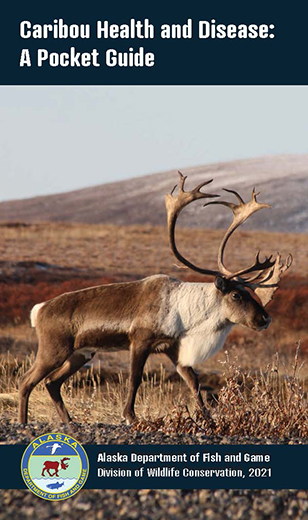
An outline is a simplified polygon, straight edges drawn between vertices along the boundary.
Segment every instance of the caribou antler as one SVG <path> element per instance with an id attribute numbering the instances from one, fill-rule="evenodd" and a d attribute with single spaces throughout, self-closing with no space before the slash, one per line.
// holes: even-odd
<path id="1" fill-rule="evenodd" d="M 269 204 L 259 203 L 256 198 L 259 193 L 252 190 L 251 200 L 246 203 L 236 191 L 228 189 L 223 190 L 235 195 L 239 202 L 238 204 L 225 201 L 219 201 L 209 202 L 204 205 L 219 204 L 229 207 L 233 213 L 233 220 L 225 234 L 220 245 L 218 253 L 218 271 L 201 268 L 193 264 L 181 255 L 178 250 L 175 241 L 175 227 L 177 218 L 184 207 L 195 200 L 206 198 L 218 197 L 220 195 L 207 194 L 200 191 L 202 187 L 212 182 L 211 180 L 202 183 L 192 190 L 186 192 L 184 189 L 186 177 L 179 171 L 180 181 L 179 192 L 176 198 L 173 194 L 177 186 L 165 197 L 170 245 L 173 252 L 176 257 L 181 263 L 195 271 L 205 274 L 223 277 L 230 280 L 235 278 L 238 283 L 251 289 L 256 293 L 264 306 L 270 301 L 277 288 L 282 274 L 289 268 L 292 263 L 292 256 L 289 255 L 285 264 L 281 263 L 281 258 L 278 253 L 275 260 L 272 260 L 272 256 L 266 257 L 264 261 L 259 260 L 260 251 L 256 255 L 254 263 L 246 268 L 233 272 L 229 271 L 224 264 L 224 253 L 227 243 L 233 232 L 253 214 L 262 209 L 271 207 Z M 252 276 L 243 278 L 243 275 L 254 273 Z"/>
<path id="2" fill-rule="evenodd" d="M 177 259 L 186 266 L 199 273 L 217 276 L 221 274 L 217 271 L 207 269 L 199 268 L 183 257 L 177 248 L 175 241 L 175 227 L 176 221 L 182 209 L 190 203 L 203 198 L 208 198 L 219 197 L 219 195 L 211 194 L 207 194 L 200 191 L 202 187 L 211 183 L 212 179 L 202 183 L 192 190 L 186 192 L 184 189 L 186 177 L 179 171 L 180 180 L 179 191 L 178 195 L 174 198 L 173 194 L 177 186 L 175 185 L 170 194 L 165 195 L 165 202 L 167 213 L 167 218 L 170 244 L 172 251 Z"/>
<path id="3" fill-rule="evenodd" d="M 262 209 L 271 207 L 269 204 L 259 203 L 256 198 L 259 193 L 255 193 L 255 187 L 252 191 L 251 201 L 245 203 L 240 195 L 236 191 L 228 189 L 223 190 L 234 194 L 237 198 L 240 204 L 236 204 L 224 201 L 216 201 L 205 204 L 205 206 L 212 204 L 221 204 L 230 208 L 234 216 L 232 222 L 224 236 L 219 248 L 218 257 L 218 266 L 222 274 L 228 279 L 242 276 L 242 275 L 257 271 L 263 271 L 272 267 L 276 262 L 271 260 L 272 256 L 268 257 L 261 263 L 259 259 L 259 251 L 257 254 L 253 264 L 246 268 L 232 273 L 224 266 L 224 253 L 227 242 L 234 231 L 254 213 Z M 250 282 L 249 278 L 245 281 Z"/>
<path id="4" fill-rule="evenodd" d="M 265 280 L 255 288 L 253 288 L 255 293 L 260 299 L 263 306 L 264 307 L 270 302 L 275 292 L 278 288 L 278 285 L 282 274 L 292 265 L 293 259 L 292 255 L 290 253 L 288 256 L 285 263 L 281 263 L 281 257 L 279 253 L 277 253 L 274 266 L 272 270 L 272 273 L 270 278 L 271 282 L 270 284 L 265 284 Z"/>

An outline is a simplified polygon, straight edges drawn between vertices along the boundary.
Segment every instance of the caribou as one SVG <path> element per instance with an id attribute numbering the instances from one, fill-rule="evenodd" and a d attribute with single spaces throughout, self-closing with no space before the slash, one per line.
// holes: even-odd
<path id="1" fill-rule="evenodd" d="M 213 180 L 203 182 L 189 192 L 185 190 L 185 177 L 179 171 L 180 179 L 178 194 L 174 195 L 176 187 L 165 198 L 169 239 L 172 252 L 181 264 L 200 274 L 214 276 L 214 282 L 200 283 L 184 282 L 166 275 L 154 275 L 138 281 L 102 285 L 66 293 L 34 306 L 31 312 L 31 325 L 36 328 L 38 339 L 38 349 L 35 362 L 21 380 L 19 392 L 19 420 L 22 424 L 27 422 L 29 396 L 34 387 L 43 379 L 61 421 L 66 423 L 71 420 L 61 396 L 61 384 L 91 359 L 98 350 L 117 350 L 130 349 L 130 370 L 128 394 L 122 416 L 129 424 L 135 420 L 134 404 L 146 360 L 151 353 L 163 353 L 167 355 L 192 392 L 196 403 L 201 409 L 205 408 L 194 367 L 216 353 L 223 345 L 228 334 L 234 325 L 238 324 L 257 331 L 266 329 L 271 321 L 265 307 L 270 301 L 278 286 L 281 276 L 293 262 L 290 254 L 283 264 L 279 252 L 275 258 L 267 257 L 261 262 L 259 252 L 250 266 L 232 272 L 226 268 L 224 257 L 226 245 L 233 232 L 254 213 L 270 206 L 257 201 L 257 194 L 253 188 L 250 202 L 245 202 L 237 192 L 229 189 L 224 190 L 237 197 L 237 203 L 221 200 L 208 202 L 203 205 L 222 204 L 233 212 L 233 219 L 223 238 L 218 251 L 218 270 L 198 267 L 180 253 L 176 245 L 175 234 L 176 221 L 181 211 L 193 201 L 218 197 L 219 195 L 206 193 L 200 190 Z"/>
<path id="2" fill-rule="evenodd" d="M 66 461 L 70 460 L 71 459 L 67 457 L 63 457 L 60 461 L 45 461 L 41 475 L 41 476 L 45 476 L 45 472 L 46 470 L 50 477 L 55 477 L 53 476 L 59 477 L 58 471 L 61 469 L 65 470 L 67 469 L 69 465 Z M 53 470 L 53 474 L 51 474 L 52 469 Z"/>

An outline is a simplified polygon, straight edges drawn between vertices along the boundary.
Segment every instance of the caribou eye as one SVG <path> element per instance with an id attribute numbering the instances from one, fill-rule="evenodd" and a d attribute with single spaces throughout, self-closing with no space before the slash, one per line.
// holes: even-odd
<path id="1" fill-rule="evenodd" d="M 233 292 L 232 295 L 232 299 L 237 300 L 237 301 L 241 300 L 241 295 L 239 293 L 235 292 Z"/>

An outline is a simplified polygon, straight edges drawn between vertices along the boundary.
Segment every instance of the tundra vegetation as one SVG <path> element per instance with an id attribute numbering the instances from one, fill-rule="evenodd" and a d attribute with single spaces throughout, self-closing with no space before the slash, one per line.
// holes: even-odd
<path id="1" fill-rule="evenodd" d="M 199 367 L 202 393 L 211 411 L 212 421 L 206 421 L 196 412 L 185 385 L 179 378 L 165 356 L 158 354 L 149 358 L 145 367 L 144 380 L 137 396 L 136 411 L 140 421 L 133 426 L 139 430 L 158 429 L 168 432 L 205 432 L 226 435 L 253 435 L 279 438 L 307 436 L 307 392 L 308 370 L 305 364 L 308 348 L 307 315 L 307 239 L 306 235 L 240 231 L 227 247 L 235 270 L 250 261 L 255 249 L 260 247 L 265 254 L 279 250 L 284 257 L 290 251 L 294 251 L 296 259 L 291 272 L 283 278 L 274 299 L 268 307 L 273 322 L 268 330 L 259 333 L 238 327 L 233 329 L 222 351 Z M 32 365 L 37 344 L 34 330 L 30 328 L 29 313 L 33 305 L 62 293 L 98 284 L 132 280 L 162 272 L 186 281 L 205 281 L 204 276 L 178 269 L 169 250 L 165 229 L 146 226 L 121 227 L 100 225 L 58 224 L 10 224 L 1 224 L 0 265 L 0 344 L 1 348 L 0 371 L 1 413 L 14 423 L 17 416 L 17 393 L 18 379 Z M 128 382 L 128 353 L 103 353 L 89 367 L 76 374 L 63 385 L 63 396 L 70 410 L 73 420 L 82 423 L 120 423 Z M 215 268 L 214 258 L 222 235 L 221 231 L 195 230 L 180 228 L 177 235 L 183 251 L 198 264 L 209 258 L 209 268 Z M 30 420 L 47 420 L 54 425 L 55 413 L 43 384 L 39 384 L 32 393 L 30 404 Z M 199 245 L 207 243 L 206 251 Z"/>

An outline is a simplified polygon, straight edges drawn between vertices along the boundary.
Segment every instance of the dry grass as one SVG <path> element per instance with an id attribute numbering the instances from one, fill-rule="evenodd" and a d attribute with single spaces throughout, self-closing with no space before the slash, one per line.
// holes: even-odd
<path id="1" fill-rule="evenodd" d="M 128 390 L 128 381 L 127 374 L 120 371 L 116 377 L 109 373 L 110 379 L 102 382 L 100 361 L 95 366 L 91 366 L 88 370 L 79 371 L 62 385 L 62 394 L 73 420 L 82 423 L 96 423 L 101 422 L 117 424 L 121 422 L 121 416 Z M 154 419 L 162 416 L 171 408 L 181 403 L 187 391 L 182 382 L 172 382 L 167 378 L 164 367 L 160 365 L 159 371 L 151 374 L 145 370 L 144 379 L 136 398 L 136 413 L 141 417 L 145 418 L 150 416 Z M 0 357 L 0 413 L 5 413 L 11 417 L 12 421 L 16 421 L 18 401 L 18 381 L 34 362 L 34 354 L 29 355 L 22 363 L 9 353 Z M 45 420 L 52 421 L 57 420 L 57 416 L 43 383 L 39 383 L 30 396 L 29 421 L 38 421 Z"/>
<path id="2" fill-rule="evenodd" d="M 204 418 L 202 414 L 194 411 L 194 403 L 184 383 L 167 377 L 164 369 L 161 365 L 159 372 L 146 372 L 136 400 L 136 410 L 139 420 L 135 427 L 142 431 L 154 431 L 161 430 L 167 433 L 198 433 L 260 437 L 290 438 L 294 437 L 305 438 L 308 434 L 308 415 L 307 392 L 303 391 L 304 382 L 301 376 L 302 366 L 297 348 L 292 365 L 287 373 L 281 368 L 278 353 L 273 357 L 272 364 L 253 372 L 247 373 L 240 367 L 236 358 L 230 360 L 228 353 L 223 364 L 224 372 L 220 380 L 225 382 L 214 399 L 204 392 L 210 416 Z M 117 380 L 100 382 L 100 364 L 90 367 L 87 374 L 79 372 L 63 385 L 63 397 L 74 421 L 89 424 L 105 423 L 119 424 L 128 388 L 128 378 L 120 371 Z M 10 416 L 12 421 L 16 422 L 18 399 L 17 388 L 19 379 L 33 362 L 33 354 L 21 363 L 9 354 L 2 357 L 0 364 L 1 385 L 0 404 L 0 412 Z M 50 403 L 50 399 L 42 383 L 33 390 L 30 398 L 29 421 L 46 421 L 53 422 L 57 420 L 56 413 Z"/>
<path id="3" fill-rule="evenodd" d="M 266 371 L 261 370 L 256 374 L 245 374 L 237 364 L 226 360 L 226 383 L 221 390 L 217 400 L 214 405 L 208 407 L 208 413 L 205 418 L 199 410 L 193 415 L 186 405 L 179 410 L 174 409 L 172 413 L 155 421 L 141 420 L 136 426 L 137 430 L 148 431 L 160 430 L 168 434 L 177 433 L 204 433 L 208 435 L 241 436 L 264 438 L 288 439 L 297 438 L 307 439 L 308 433 L 308 409 L 307 394 L 303 390 L 303 382 L 300 377 L 300 369 L 298 349 L 297 348 L 291 373 L 282 377 L 279 368 L 279 359 L 278 354 L 271 368 L 266 366 Z"/>

